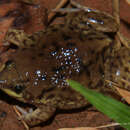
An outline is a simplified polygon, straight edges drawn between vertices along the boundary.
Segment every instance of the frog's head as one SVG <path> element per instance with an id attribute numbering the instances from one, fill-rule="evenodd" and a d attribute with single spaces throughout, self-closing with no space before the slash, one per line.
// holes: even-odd
<path id="1" fill-rule="evenodd" d="M 67 21 L 67 25 L 68 23 L 72 29 L 73 27 L 76 31 L 76 29 L 80 31 L 84 31 L 85 33 L 89 31 L 87 30 L 93 29 L 97 31 L 104 32 L 108 32 L 108 33 L 112 32 L 114 33 L 118 31 L 119 27 L 119 26 L 114 18 L 110 15 L 106 13 L 98 11 L 98 10 L 89 9 L 85 11 L 83 10 L 76 12 L 78 13 L 73 12 L 68 15 L 66 21 Z"/>
<path id="2" fill-rule="evenodd" d="M 10 96 L 13 97 L 18 100 L 25 102 L 23 97 L 23 93 L 26 87 L 26 81 L 22 81 L 17 71 L 16 70 L 14 62 L 10 61 L 7 61 L 2 69 L 2 71 L 0 73 L 0 89 Z"/>

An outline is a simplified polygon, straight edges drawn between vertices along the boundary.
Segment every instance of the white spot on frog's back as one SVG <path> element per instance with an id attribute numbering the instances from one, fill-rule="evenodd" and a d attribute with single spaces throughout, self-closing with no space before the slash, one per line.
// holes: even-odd
<path id="1" fill-rule="evenodd" d="M 29 72 L 27 72 L 25 74 L 27 78 L 29 76 Z"/>
<path id="2" fill-rule="evenodd" d="M 116 76 L 120 76 L 120 70 L 117 70 L 116 72 Z"/>
<path id="3" fill-rule="evenodd" d="M 41 77 L 41 71 L 39 70 L 37 70 L 36 73 L 38 77 Z"/>

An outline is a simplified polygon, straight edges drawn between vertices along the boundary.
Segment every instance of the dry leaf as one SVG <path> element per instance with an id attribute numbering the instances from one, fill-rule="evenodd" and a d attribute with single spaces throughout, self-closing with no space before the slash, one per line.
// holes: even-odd
<path id="1" fill-rule="evenodd" d="M 127 102 L 129 105 L 130 103 L 130 92 L 126 90 L 119 88 L 115 86 L 113 86 L 120 94 Z"/>
<path id="2" fill-rule="evenodd" d="M 130 0 L 126 0 L 127 3 L 130 4 Z"/>
<path id="3" fill-rule="evenodd" d="M 3 20 L 3 21 L 0 22 L 0 47 L 2 44 L 2 42 L 8 29 L 12 23 L 14 19 L 13 16 L 12 18 L 8 18 Z"/>

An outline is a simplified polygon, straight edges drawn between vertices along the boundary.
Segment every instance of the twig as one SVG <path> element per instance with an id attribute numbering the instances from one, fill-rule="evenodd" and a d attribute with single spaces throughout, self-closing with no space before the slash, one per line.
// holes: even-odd
<path id="1" fill-rule="evenodd" d="M 120 9 L 119 4 L 119 0 L 112 0 L 112 6 L 113 12 L 112 10 L 113 14 L 113 15 L 116 21 L 119 25 L 120 27 L 120 17 L 119 12 L 120 14 L 120 10 L 119 7 Z"/>
<path id="2" fill-rule="evenodd" d="M 119 32 L 117 32 L 117 37 L 118 35 L 119 39 L 123 45 L 127 47 L 128 48 L 130 48 L 130 45 L 129 47 L 128 42 L 124 36 Z"/>
<path id="3" fill-rule="evenodd" d="M 117 123 L 114 123 L 110 124 L 97 127 L 94 128 L 105 128 L 115 126 L 119 126 L 121 124 Z"/>
<path id="4" fill-rule="evenodd" d="M 13 106 L 14 111 L 15 111 L 19 118 L 20 116 L 21 118 L 21 115 L 17 109 L 16 106 Z M 26 122 L 21 119 L 21 121 L 23 124 L 26 130 L 29 130 L 29 128 L 27 124 L 25 123 Z"/>
<path id="5" fill-rule="evenodd" d="M 119 26 L 119 29 L 116 36 L 116 43 L 117 47 L 116 45 L 117 49 L 120 49 L 121 45 L 120 34 L 120 14 L 119 16 L 120 12 L 120 11 L 119 7 L 120 9 L 119 4 L 119 0 L 112 0 L 112 9 L 113 17 L 114 17 L 116 21 Z"/>
<path id="6" fill-rule="evenodd" d="M 52 9 L 52 11 L 57 12 L 64 12 L 62 13 L 66 12 L 64 13 L 69 12 L 77 12 L 81 10 L 82 9 L 74 8 L 61 8 L 59 9 Z"/>
<path id="7" fill-rule="evenodd" d="M 91 9 L 87 7 L 79 4 L 75 1 L 74 0 L 70 0 L 71 5 L 72 5 L 80 9 L 82 9 L 86 11 L 89 11 Z"/>
<path id="8" fill-rule="evenodd" d="M 119 0 L 112 0 L 113 15 L 115 18 L 116 21 L 119 25 L 120 26 L 120 15 L 119 15 L 120 14 L 120 9 L 119 9 L 120 7 L 119 7 Z M 125 37 L 120 33 L 120 28 L 119 31 L 117 32 L 117 45 L 121 46 L 121 43 L 123 44 L 124 46 L 126 46 L 127 48 L 130 48 L 128 44 L 128 42 Z M 120 42 L 122 42 L 120 43 Z M 119 44 L 120 44 L 120 45 Z"/>
<path id="9" fill-rule="evenodd" d="M 61 8 L 70 1 L 68 0 L 61 0 L 59 4 L 56 6 L 55 10 L 57 10 Z M 57 13 L 53 11 L 51 12 L 50 13 L 48 17 L 48 22 L 49 22 L 53 19 L 56 14 Z"/>
<path id="10" fill-rule="evenodd" d="M 84 127 L 70 128 L 62 128 L 57 130 L 97 130 L 101 128 L 107 128 L 115 126 L 119 126 L 121 124 L 117 123 L 111 123 L 113 124 L 104 125 L 97 127 Z"/>

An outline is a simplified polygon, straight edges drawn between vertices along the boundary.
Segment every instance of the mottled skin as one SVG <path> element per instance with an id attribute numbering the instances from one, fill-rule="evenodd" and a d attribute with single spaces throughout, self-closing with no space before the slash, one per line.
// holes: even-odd
<path id="1" fill-rule="evenodd" d="M 109 80 L 117 84 L 118 87 L 125 89 L 129 91 L 130 91 L 130 49 L 125 47 L 121 47 L 120 50 L 115 51 L 113 57 L 112 55 L 106 58 L 105 67 L 105 79 Z"/>
<path id="2" fill-rule="evenodd" d="M 71 13 L 67 16 L 64 24 L 50 26 L 46 29 L 42 31 L 29 36 L 21 31 L 17 30 L 9 30 L 9 31 L 5 39 L 9 42 L 19 46 L 15 53 L 12 53 L 9 58 L 4 69 L 0 74 L 1 85 L 2 90 L 11 96 L 15 97 L 17 99 L 27 103 L 35 105 L 37 108 L 33 112 L 26 115 L 23 118 L 28 124 L 32 126 L 40 123 L 49 119 L 54 113 L 56 109 L 73 109 L 82 107 L 87 105 L 88 103 L 81 95 L 70 88 L 67 84 L 65 80 L 69 78 L 75 80 L 79 82 L 88 88 L 96 90 L 102 92 L 107 92 L 107 90 L 114 91 L 109 88 L 105 88 L 105 82 L 104 77 L 110 79 L 107 75 L 114 71 L 109 69 L 111 63 L 115 61 L 116 55 L 120 55 L 120 51 L 124 50 L 125 52 L 126 48 L 119 50 L 115 53 L 112 49 L 114 45 L 114 36 L 118 29 L 118 26 L 112 17 L 108 15 L 102 13 L 98 11 L 91 10 L 90 12 L 79 11 L 78 13 Z M 125 57 L 127 56 L 126 60 L 121 58 L 120 57 L 119 62 L 123 61 L 123 65 L 118 63 L 116 65 L 121 67 L 118 69 L 124 69 L 124 66 L 127 61 L 130 62 L 129 60 L 127 50 Z M 126 69 L 130 70 L 129 64 L 128 65 Z M 130 78 L 129 70 L 127 74 Z M 94 14 L 90 17 L 89 13 Z M 112 61 L 108 58 L 113 57 Z M 108 24 L 111 22 L 113 24 Z M 108 35 L 111 33 L 113 35 Z"/>

